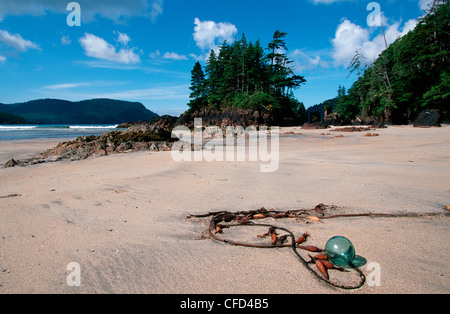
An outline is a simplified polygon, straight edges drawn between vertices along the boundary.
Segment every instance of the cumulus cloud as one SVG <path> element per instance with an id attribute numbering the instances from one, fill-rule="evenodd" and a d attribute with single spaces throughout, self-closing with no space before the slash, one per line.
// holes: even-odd
<path id="1" fill-rule="evenodd" d="M 32 42 L 28 40 L 23 39 L 21 35 L 19 34 L 11 34 L 7 31 L 3 30 L 0 30 L 0 42 L 6 45 L 7 46 L 11 47 L 18 51 L 24 52 L 28 50 L 29 49 L 33 49 L 40 50 L 39 46 L 35 43 Z"/>
<path id="2" fill-rule="evenodd" d="M 177 60 L 187 60 L 187 57 L 185 55 L 181 55 L 177 53 L 173 52 L 166 52 L 163 56 L 164 59 Z"/>
<path id="3" fill-rule="evenodd" d="M 187 55 L 182 55 L 175 52 L 167 52 L 163 54 L 158 50 L 157 50 L 149 55 L 152 59 L 160 59 L 160 58 L 168 60 L 187 60 L 189 59 L 185 56 Z"/>
<path id="4" fill-rule="evenodd" d="M 333 48 L 333 57 L 336 65 L 340 65 L 347 66 L 355 54 L 355 51 L 359 49 L 361 54 L 365 57 L 368 63 L 375 61 L 381 52 L 386 49 L 386 46 L 383 34 L 380 34 L 371 39 L 372 33 L 370 29 L 359 26 L 346 19 L 341 22 L 336 31 L 335 36 L 332 40 Z M 404 24 L 402 29 L 400 22 L 396 22 L 385 27 L 386 42 L 389 45 L 401 36 L 405 35 L 417 25 L 417 20 L 411 19 Z"/>
<path id="5" fill-rule="evenodd" d="M 210 50 L 212 49 L 217 51 L 220 45 L 225 41 L 232 42 L 237 31 L 236 26 L 230 23 L 217 23 L 213 21 L 202 21 L 198 18 L 195 18 L 194 23 L 195 25 L 193 37 L 196 42 L 197 46 L 204 50 Z"/>
<path id="6" fill-rule="evenodd" d="M 154 22 L 157 17 L 163 13 L 163 8 L 164 0 L 129 0 L 125 1 L 121 0 L 75 0 L 81 5 L 82 18 L 83 22 L 88 22 L 94 20 L 95 16 L 101 16 L 112 20 L 117 21 L 125 17 L 140 16 L 144 16 L 149 18 Z M 51 12 L 67 14 L 67 4 L 71 1 L 51 0 L 5 1 L 0 1 L 0 20 L 7 15 L 35 15 L 33 16 L 45 15 L 47 11 Z"/>
<path id="7" fill-rule="evenodd" d="M 294 63 L 293 63 L 295 71 L 300 72 L 307 70 L 310 70 L 315 69 L 320 67 L 324 68 L 328 68 L 328 63 L 322 59 L 322 57 L 316 54 L 315 57 L 310 57 L 309 54 L 308 54 L 303 51 L 299 49 L 295 49 L 291 54 L 290 52 L 290 56 Z"/>
<path id="8" fill-rule="evenodd" d="M 127 48 L 123 48 L 118 51 L 115 47 L 107 42 L 103 39 L 92 34 L 86 33 L 80 40 L 81 45 L 85 51 L 85 55 L 99 59 L 104 60 L 125 64 L 135 64 L 140 62 L 140 56 L 134 52 L 134 48 L 131 49 Z"/>
<path id="9" fill-rule="evenodd" d="M 123 46 L 127 46 L 128 44 L 131 40 L 131 38 L 126 34 L 114 31 L 116 32 L 113 33 L 117 34 L 118 38 L 117 37 L 117 42 L 121 43 Z"/>

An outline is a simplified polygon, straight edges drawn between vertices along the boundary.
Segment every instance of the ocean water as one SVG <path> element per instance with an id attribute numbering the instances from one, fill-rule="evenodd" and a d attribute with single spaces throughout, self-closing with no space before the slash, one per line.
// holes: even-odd
<path id="1" fill-rule="evenodd" d="M 58 138 L 67 139 L 76 138 L 81 136 L 98 135 L 111 131 L 118 130 L 116 125 L 0 125 L 0 141 L 28 140 L 37 139 L 53 139 Z"/>

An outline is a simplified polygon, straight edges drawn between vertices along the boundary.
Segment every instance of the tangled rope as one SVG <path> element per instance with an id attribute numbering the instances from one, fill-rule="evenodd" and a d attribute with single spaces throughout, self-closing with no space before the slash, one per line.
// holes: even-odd
<path id="1" fill-rule="evenodd" d="M 309 255 L 310 261 L 305 260 L 297 250 L 300 249 L 321 254 L 325 251 L 314 246 L 303 246 L 302 243 L 305 242 L 309 234 L 305 233 L 296 240 L 295 235 L 288 229 L 270 224 L 260 223 L 255 223 L 254 220 L 269 218 L 279 219 L 282 218 L 297 218 L 301 220 L 308 219 L 315 221 L 319 221 L 326 219 L 345 217 L 411 217 L 434 216 L 442 215 L 442 213 L 433 213 L 421 214 L 415 213 L 393 214 L 365 213 L 367 214 L 351 214 L 325 215 L 325 210 L 335 209 L 338 207 L 320 204 L 313 209 L 284 211 L 268 210 L 264 208 L 258 210 L 235 212 L 234 213 L 226 211 L 216 212 L 200 215 L 190 215 L 186 218 L 210 218 L 208 233 L 215 240 L 232 245 L 256 248 L 275 248 L 290 247 L 299 260 L 315 277 L 331 286 L 342 289 L 349 290 L 359 289 L 365 284 L 366 278 L 363 272 L 356 266 L 351 263 L 349 265 L 359 276 L 359 280 L 357 284 L 353 285 L 347 285 L 338 283 L 330 280 L 328 273 L 329 268 L 345 272 L 348 270 L 342 268 L 336 267 L 328 261 L 326 255 L 322 254 L 314 256 Z M 225 229 L 239 226 L 260 227 L 266 227 L 270 230 L 265 234 L 257 236 L 263 238 L 271 235 L 272 240 L 272 244 L 253 244 L 240 242 L 222 238 L 218 236 Z M 276 230 L 284 231 L 288 234 L 278 237 Z M 287 237 L 291 238 L 290 244 L 285 244 Z M 315 265 L 320 272 L 314 270 L 310 265 Z"/>

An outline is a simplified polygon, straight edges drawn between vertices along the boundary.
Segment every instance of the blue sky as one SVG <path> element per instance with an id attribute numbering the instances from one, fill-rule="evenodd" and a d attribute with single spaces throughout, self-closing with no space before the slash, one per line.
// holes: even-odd
<path id="1" fill-rule="evenodd" d="M 275 30 L 287 32 L 288 55 L 292 58 L 295 73 L 306 77 L 307 83 L 295 92 L 296 97 L 308 107 L 336 96 L 339 84 L 348 87 L 356 80 L 356 75 L 348 77 L 348 65 L 356 49 L 360 50 L 370 64 L 385 47 L 379 20 L 385 29 L 388 45 L 414 27 L 430 0 L 379 0 L 367 10 L 372 1 L 354 0 L 143 0 L 78 0 L 81 10 L 81 26 L 68 26 L 67 17 L 73 11 L 67 10 L 69 0 L 0 0 L 0 103 L 7 104 L 43 98 L 57 98 L 75 101 L 102 97 L 141 102 L 155 113 L 178 115 L 186 110 L 189 99 L 190 72 L 198 59 L 204 65 L 210 49 L 217 49 L 223 40 L 233 41 L 244 33 L 249 41 L 259 40 L 266 48 Z M 380 20 L 367 19 L 370 14 Z M 377 6 L 381 12 L 377 16 Z"/>

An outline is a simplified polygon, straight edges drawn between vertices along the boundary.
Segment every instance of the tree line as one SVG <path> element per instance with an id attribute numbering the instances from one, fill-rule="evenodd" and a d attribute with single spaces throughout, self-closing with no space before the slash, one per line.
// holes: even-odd
<path id="1" fill-rule="evenodd" d="M 306 112 L 304 105 L 294 97 L 293 91 L 306 82 L 305 78 L 294 73 L 291 61 L 287 55 L 286 33 L 277 30 L 273 35 L 273 39 L 266 48 L 262 47 L 259 40 L 255 42 L 248 41 L 244 33 L 241 38 L 230 44 L 226 41 L 221 45 L 218 52 L 211 50 L 204 69 L 200 62 L 196 62 L 191 73 L 190 101 L 188 105 L 190 112 L 199 111 L 205 109 L 241 108 L 258 110 L 262 112 L 280 116 L 286 121 L 301 123 L 305 122 Z"/>

